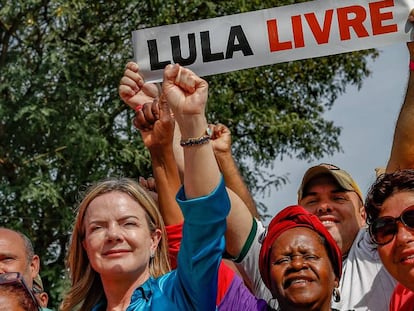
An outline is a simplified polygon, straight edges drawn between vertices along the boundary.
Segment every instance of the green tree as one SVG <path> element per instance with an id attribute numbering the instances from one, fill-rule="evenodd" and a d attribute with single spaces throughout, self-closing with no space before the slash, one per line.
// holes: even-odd
<path id="1" fill-rule="evenodd" d="M 125 63 L 132 58 L 131 33 L 135 29 L 238 13 L 301 2 L 297 1 L 173 1 L 169 0 L 125 1 L 1 0 L 0 16 L 0 201 L 1 225 L 20 229 L 31 237 L 42 260 L 42 277 L 51 297 L 51 307 L 57 307 L 66 282 L 64 268 L 65 252 L 70 236 L 74 213 L 81 188 L 92 181 L 111 175 L 146 176 L 151 172 L 149 157 L 131 123 L 134 114 L 118 99 L 117 88 Z M 329 109 L 348 84 L 361 85 L 363 79 L 370 74 L 367 65 L 368 58 L 377 56 L 375 49 L 346 54 L 286 63 L 208 77 L 210 88 L 209 117 L 211 122 L 221 122 L 229 126 L 233 134 L 234 151 L 245 177 L 256 196 L 264 193 L 273 187 L 280 187 L 287 180 L 282 176 L 273 176 L 266 171 L 273 161 L 287 156 L 303 159 L 318 158 L 340 150 L 338 139 L 341 130 L 331 122 L 324 119 L 323 113 Z"/>

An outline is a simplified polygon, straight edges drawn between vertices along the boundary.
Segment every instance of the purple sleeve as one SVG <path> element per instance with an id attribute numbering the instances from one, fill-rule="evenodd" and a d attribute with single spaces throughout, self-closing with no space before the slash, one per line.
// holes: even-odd
<path id="1" fill-rule="evenodd" d="M 252 310 L 263 311 L 268 310 L 266 301 L 255 297 L 244 284 L 242 279 L 236 274 L 220 304 L 217 306 L 217 310 L 220 311 L 245 310 Z"/>

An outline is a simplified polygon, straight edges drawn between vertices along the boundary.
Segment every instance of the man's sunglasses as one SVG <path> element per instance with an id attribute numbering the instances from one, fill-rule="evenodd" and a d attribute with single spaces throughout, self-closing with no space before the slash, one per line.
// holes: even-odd
<path id="1" fill-rule="evenodd" d="M 384 245 L 392 241 L 392 240 L 398 231 L 398 226 L 397 221 L 401 222 L 408 230 L 414 231 L 414 205 L 407 208 L 403 211 L 399 217 L 395 218 L 391 216 L 387 216 L 381 217 L 373 221 L 369 227 L 369 231 L 371 238 L 376 244 L 380 245 Z"/>
<path id="2" fill-rule="evenodd" d="M 7 273 L 4 273 L 0 274 L 0 286 L 3 285 L 16 285 L 24 289 L 24 290 L 28 295 L 38 310 L 41 310 L 40 306 L 33 292 L 27 285 L 22 275 L 18 272 L 11 272 Z"/>

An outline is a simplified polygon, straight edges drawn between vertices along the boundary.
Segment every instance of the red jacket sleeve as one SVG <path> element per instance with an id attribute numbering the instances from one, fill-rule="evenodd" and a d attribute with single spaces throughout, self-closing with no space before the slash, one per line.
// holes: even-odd
<path id="1" fill-rule="evenodd" d="M 166 230 L 168 239 L 168 245 L 169 253 L 171 268 L 174 269 L 177 267 L 177 258 L 180 246 L 182 235 L 182 229 L 183 223 L 176 225 L 172 225 L 166 226 Z M 216 305 L 219 305 L 221 301 L 225 296 L 234 278 L 235 274 L 234 270 L 229 267 L 222 261 L 219 268 L 218 275 L 218 289 L 216 301 Z"/>
<path id="2" fill-rule="evenodd" d="M 182 229 L 183 225 L 182 223 L 177 225 L 172 225 L 166 226 L 166 230 L 168 239 L 168 248 L 170 260 L 171 268 L 174 269 L 177 267 L 177 258 L 181 242 L 182 236 Z"/>

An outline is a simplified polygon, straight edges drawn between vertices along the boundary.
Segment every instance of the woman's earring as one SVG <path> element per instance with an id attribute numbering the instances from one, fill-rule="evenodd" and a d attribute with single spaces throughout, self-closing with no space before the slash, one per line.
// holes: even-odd
<path id="1" fill-rule="evenodd" d="M 340 292 L 338 288 L 336 286 L 333 291 L 333 298 L 334 302 L 339 302 L 341 298 L 340 296 Z"/>

